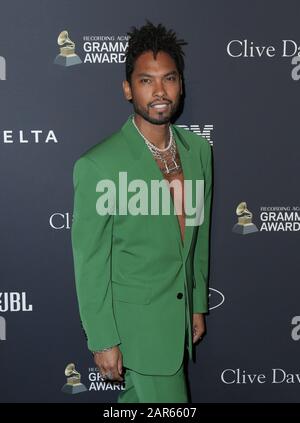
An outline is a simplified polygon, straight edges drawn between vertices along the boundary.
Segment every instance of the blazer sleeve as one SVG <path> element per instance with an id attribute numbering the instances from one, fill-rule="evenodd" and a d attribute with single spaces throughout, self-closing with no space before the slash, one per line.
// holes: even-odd
<path id="1" fill-rule="evenodd" d="M 100 170 L 95 162 L 86 157 L 81 157 L 75 163 L 73 170 L 74 198 L 73 217 L 71 228 L 71 237 L 74 265 L 75 282 L 81 320 L 87 338 L 88 348 L 92 351 L 98 351 L 121 343 L 117 329 L 113 311 L 111 280 L 111 257 L 112 237 L 113 215 L 108 213 L 104 216 L 97 214 L 96 203 L 99 195 L 96 191 L 97 182 L 102 179 Z"/>
<path id="2" fill-rule="evenodd" d="M 194 253 L 194 276 L 193 299 L 193 313 L 204 313 L 208 311 L 208 276 L 209 254 L 210 244 L 209 240 L 211 204 L 212 192 L 212 148 L 208 141 L 205 140 L 205 156 L 206 161 L 204 173 L 204 219 L 202 224 L 198 227 L 198 231 Z"/>

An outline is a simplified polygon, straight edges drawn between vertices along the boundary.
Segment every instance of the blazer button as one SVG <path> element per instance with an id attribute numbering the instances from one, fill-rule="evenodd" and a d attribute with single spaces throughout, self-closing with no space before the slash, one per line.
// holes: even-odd
<path id="1" fill-rule="evenodd" d="M 177 294 L 177 298 L 180 299 L 184 296 L 183 295 L 181 292 Z"/>

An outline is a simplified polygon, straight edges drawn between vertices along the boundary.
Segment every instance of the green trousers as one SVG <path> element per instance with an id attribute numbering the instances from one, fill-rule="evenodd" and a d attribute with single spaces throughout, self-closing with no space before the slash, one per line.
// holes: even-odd
<path id="1" fill-rule="evenodd" d="M 146 375 L 140 374 L 130 369 L 126 369 L 125 376 L 125 390 L 120 393 L 118 399 L 117 403 L 187 403 L 188 401 L 187 389 L 185 380 L 185 376 L 182 363 L 182 365 L 175 375 L 168 376 Z"/>
<path id="2" fill-rule="evenodd" d="M 127 368 L 126 369 L 124 377 L 125 385 L 125 389 L 119 394 L 117 402 L 120 403 L 188 403 L 189 401 L 188 397 L 185 372 L 184 371 L 184 357 L 181 366 L 174 375 L 144 375 Z M 186 335 L 187 333 L 187 323 L 186 325 Z"/>

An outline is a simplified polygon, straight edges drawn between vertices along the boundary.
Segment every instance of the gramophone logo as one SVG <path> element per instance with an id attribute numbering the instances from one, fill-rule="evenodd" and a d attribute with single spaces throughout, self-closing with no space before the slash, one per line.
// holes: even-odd
<path id="1" fill-rule="evenodd" d="M 76 371 L 75 366 L 75 364 L 71 363 L 66 366 L 65 370 L 65 374 L 67 377 L 67 383 L 61 388 L 62 392 L 69 394 L 77 394 L 82 392 L 87 391 L 87 389 L 84 384 L 81 383 L 81 377 L 80 373 Z"/>
<path id="2" fill-rule="evenodd" d="M 68 31 L 65 30 L 60 33 L 58 37 L 57 42 L 60 47 L 60 54 L 57 55 L 54 61 L 54 64 L 65 66 L 67 67 L 75 65 L 82 63 L 82 62 L 80 58 L 75 52 L 75 43 L 69 39 Z"/>
<path id="3" fill-rule="evenodd" d="M 0 80 L 6 80 L 6 61 L 4 57 L 0 56 Z"/>
<path id="4" fill-rule="evenodd" d="M 258 230 L 255 224 L 252 223 L 252 218 L 253 214 L 247 209 L 247 205 L 246 202 L 242 202 L 240 203 L 239 203 L 236 209 L 236 214 L 238 217 L 238 222 L 233 226 L 232 231 L 233 232 L 239 234 L 245 235 L 250 233 L 257 232 Z"/>

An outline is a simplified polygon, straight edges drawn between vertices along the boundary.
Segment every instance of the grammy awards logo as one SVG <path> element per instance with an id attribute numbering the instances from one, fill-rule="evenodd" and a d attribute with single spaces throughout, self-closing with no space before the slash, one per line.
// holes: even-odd
<path id="1" fill-rule="evenodd" d="M 65 374 L 67 377 L 67 383 L 62 387 L 61 391 L 68 394 L 76 394 L 87 391 L 87 389 L 84 384 L 81 383 L 81 377 L 80 373 L 76 371 L 75 366 L 75 364 L 71 363 L 66 366 L 65 370 Z"/>
<path id="2" fill-rule="evenodd" d="M 65 30 L 60 33 L 58 37 L 57 42 L 60 47 L 60 54 L 57 55 L 54 61 L 54 64 L 65 66 L 67 67 L 75 65 L 82 63 L 82 62 L 80 58 L 75 52 L 75 43 L 69 39 L 68 31 Z"/>
<path id="3" fill-rule="evenodd" d="M 258 230 L 256 226 L 252 221 L 253 214 L 247 209 L 247 205 L 246 202 L 243 202 L 239 203 L 236 209 L 236 214 L 238 217 L 238 222 L 233 226 L 232 231 L 233 232 L 239 234 L 245 235 L 251 233 L 257 232 Z"/>
<path id="4" fill-rule="evenodd" d="M 0 80 L 6 80 L 6 61 L 4 57 L 0 56 Z"/>

